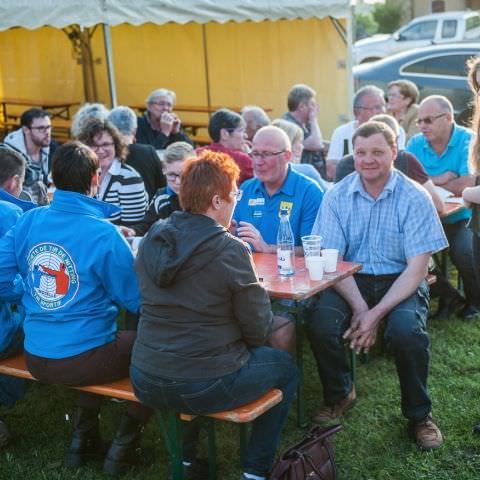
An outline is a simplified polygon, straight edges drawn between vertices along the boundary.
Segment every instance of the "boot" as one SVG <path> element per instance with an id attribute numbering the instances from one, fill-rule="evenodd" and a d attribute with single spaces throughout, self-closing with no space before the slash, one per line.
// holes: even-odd
<path id="1" fill-rule="evenodd" d="M 123 475 L 140 463 L 140 445 L 141 435 L 144 429 L 144 425 L 137 420 L 125 414 L 122 417 L 114 439 L 107 454 L 104 464 L 103 469 L 105 473 L 115 476 Z"/>
<path id="2" fill-rule="evenodd" d="M 78 407 L 74 416 L 74 430 L 70 446 L 67 452 L 65 463 L 66 467 L 78 468 L 87 461 L 92 460 L 101 460 L 105 457 L 106 447 L 100 436 L 99 429 L 99 418 L 97 409 L 90 409 Z"/>

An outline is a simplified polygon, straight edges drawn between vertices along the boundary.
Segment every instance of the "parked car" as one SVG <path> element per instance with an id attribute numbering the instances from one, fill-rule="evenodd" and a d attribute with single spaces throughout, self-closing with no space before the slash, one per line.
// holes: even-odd
<path id="1" fill-rule="evenodd" d="M 386 91 L 387 84 L 391 81 L 398 79 L 407 79 L 413 82 L 418 86 L 421 99 L 434 94 L 443 95 L 450 99 L 453 105 L 457 121 L 463 124 L 467 124 L 471 116 L 471 101 L 472 97 L 467 80 L 466 61 L 471 57 L 480 55 L 480 42 L 433 46 L 397 54 L 377 62 L 359 65 L 353 68 L 355 89 L 370 84 L 376 85 Z"/>
<path id="2" fill-rule="evenodd" d="M 377 35 L 357 41 L 354 46 L 353 53 L 354 60 L 357 64 L 381 59 L 393 54 L 410 49 L 423 47 L 435 44 L 453 43 L 463 41 L 480 40 L 480 13 L 472 11 L 450 11 L 448 12 L 438 13 L 415 18 L 397 31 L 390 35 Z"/>

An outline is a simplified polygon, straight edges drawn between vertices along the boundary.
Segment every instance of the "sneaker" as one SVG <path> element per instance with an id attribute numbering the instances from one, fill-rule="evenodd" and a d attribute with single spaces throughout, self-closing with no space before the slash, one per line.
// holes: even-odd
<path id="1" fill-rule="evenodd" d="M 313 418 L 313 422 L 319 424 L 323 424 L 332 422 L 337 421 L 346 414 L 347 411 L 351 409 L 354 405 L 356 401 L 356 397 L 355 386 L 352 386 L 352 389 L 348 395 L 338 403 L 332 406 L 328 405 L 323 405 Z"/>
<path id="2" fill-rule="evenodd" d="M 0 448 L 7 446 L 10 441 L 11 437 L 6 425 L 1 419 L 0 422 Z"/>
<path id="3" fill-rule="evenodd" d="M 198 458 L 193 462 L 189 466 L 183 465 L 183 476 L 184 480 L 209 480 L 209 463 L 203 459 Z M 171 480 L 173 477 L 170 471 L 166 479 Z"/>
<path id="4" fill-rule="evenodd" d="M 417 444 L 422 450 L 430 450 L 439 448 L 443 443 L 443 439 L 441 431 L 435 423 L 430 414 L 422 420 L 417 422 L 411 422 L 410 427 Z"/>

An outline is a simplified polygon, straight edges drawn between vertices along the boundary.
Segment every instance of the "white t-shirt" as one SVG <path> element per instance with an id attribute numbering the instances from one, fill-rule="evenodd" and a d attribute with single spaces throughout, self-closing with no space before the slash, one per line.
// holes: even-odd
<path id="1" fill-rule="evenodd" d="M 353 153 L 352 137 L 358 125 L 357 121 L 355 120 L 340 126 L 335 129 L 332 135 L 327 156 L 327 160 L 334 160 L 338 161 L 343 158 L 344 155 Z M 397 144 L 399 150 L 405 149 L 406 137 L 404 129 L 400 126 Z M 348 152 L 344 153 L 344 147 L 345 139 L 348 143 Z"/>

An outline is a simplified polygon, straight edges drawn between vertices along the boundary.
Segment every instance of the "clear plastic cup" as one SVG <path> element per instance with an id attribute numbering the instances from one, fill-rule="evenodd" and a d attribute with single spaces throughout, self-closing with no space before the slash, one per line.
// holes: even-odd
<path id="1" fill-rule="evenodd" d="M 308 268 L 310 279 L 316 281 L 322 280 L 324 271 L 325 259 L 320 256 L 309 256 L 308 259 Z"/>

